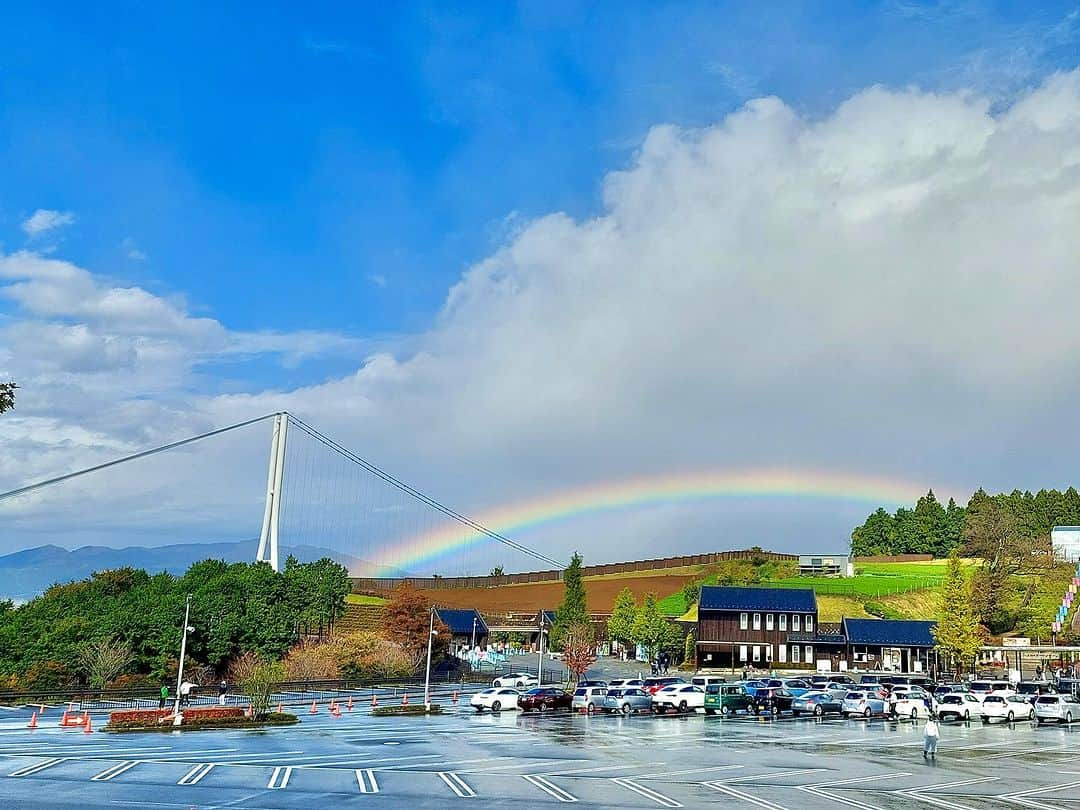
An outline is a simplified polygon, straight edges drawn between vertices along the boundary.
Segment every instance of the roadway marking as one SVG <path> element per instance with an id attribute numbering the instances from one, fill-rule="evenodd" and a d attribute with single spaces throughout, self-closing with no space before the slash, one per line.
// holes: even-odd
<path id="1" fill-rule="evenodd" d="M 65 757 L 57 757 L 48 759 L 38 763 L 20 768 L 8 774 L 9 777 L 22 777 L 31 775 L 60 764 L 68 759 Z"/>
<path id="2" fill-rule="evenodd" d="M 370 769 L 357 769 L 355 772 L 360 792 L 366 794 L 373 794 L 379 792 L 379 786 L 376 780 L 374 771 Z"/>
<path id="3" fill-rule="evenodd" d="M 616 784 L 632 791 L 665 807 L 674 808 L 684 807 L 681 803 L 654 790 L 641 785 L 629 778 L 613 778 L 611 781 Z"/>
<path id="4" fill-rule="evenodd" d="M 770 810 L 787 810 L 781 806 L 736 789 L 722 782 L 716 781 L 709 781 L 701 783 L 704 787 L 706 787 L 734 798 L 740 799 L 754 805 Z"/>
<path id="5" fill-rule="evenodd" d="M 274 769 L 266 789 L 283 789 L 287 786 L 293 770 L 292 766 L 279 766 Z"/>
<path id="6" fill-rule="evenodd" d="M 591 773 L 601 771 L 609 771 L 631 769 L 640 767 L 640 764 L 617 765 L 608 765 L 585 768 L 581 768 L 554 772 L 546 772 L 540 775 L 545 777 L 556 776 L 566 776 L 584 773 Z"/>
<path id="7" fill-rule="evenodd" d="M 108 781 L 131 769 L 140 762 L 136 760 L 134 761 L 126 761 L 110 767 L 91 777 L 91 781 Z"/>
<path id="8" fill-rule="evenodd" d="M 561 802 L 577 802 L 578 798 L 574 796 L 551 782 L 542 776 L 536 775 L 522 775 L 524 779 L 554 798 Z"/>
<path id="9" fill-rule="evenodd" d="M 912 775 L 906 772 L 899 772 L 890 774 L 875 775 L 838 780 L 833 780 L 823 783 L 800 786 L 796 789 L 826 800 L 842 804 L 862 810 L 877 810 L 874 806 L 849 797 L 840 796 L 824 789 L 828 787 L 838 787 L 856 784 L 864 782 L 907 777 Z"/>
<path id="10" fill-rule="evenodd" d="M 177 783 L 177 785 L 184 786 L 188 786 L 196 784 L 201 780 L 215 767 L 215 763 L 201 763 L 191 768 Z"/>
<path id="11" fill-rule="evenodd" d="M 1031 800 L 1029 797 L 1040 795 L 1054 791 L 1080 787 L 1080 781 L 1072 782 L 1035 788 L 1004 795 L 998 798 L 1009 803 L 1031 808 L 1038 808 L 1038 810 L 1044 810 L 1045 806 Z"/>
<path id="12" fill-rule="evenodd" d="M 467 798 L 476 797 L 476 791 L 470 786 L 457 774 L 453 772 L 439 772 L 438 775 L 443 782 L 460 798 Z"/>
<path id="13" fill-rule="evenodd" d="M 651 780 L 668 777 L 723 770 L 743 769 L 744 765 L 723 765 L 721 766 L 716 766 L 674 771 L 650 774 L 646 777 L 637 777 L 640 778 L 647 778 Z"/>

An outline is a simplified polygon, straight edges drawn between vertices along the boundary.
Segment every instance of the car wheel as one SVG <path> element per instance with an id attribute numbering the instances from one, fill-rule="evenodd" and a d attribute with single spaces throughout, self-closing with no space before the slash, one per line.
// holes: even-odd
<path id="1" fill-rule="evenodd" d="M 1072 720 L 1072 716 L 1071 712 L 1067 712 L 1065 720 L 1066 724 L 1071 724 Z"/>
<path id="2" fill-rule="evenodd" d="M 823 707 L 820 705 L 816 705 L 814 711 L 815 716 L 819 717 L 823 715 Z"/>
<path id="3" fill-rule="evenodd" d="M 913 721 L 918 719 L 918 712 L 917 708 L 912 707 L 910 714 L 910 717 Z"/>
<path id="4" fill-rule="evenodd" d="M 779 708 L 776 706 L 772 706 L 770 712 L 773 716 L 778 716 L 780 712 Z"/>
<path id="5" fill-rule="evenodd" d="M 624 703 L 622 706 L 622 713 L 625 715 L 630 715 L 632 708 L 629 703 Z"/>
<path id="6" fill-rule="evenodd" d="M 679 713 L 685 713 L 688 709 L 687 702 L 684 700 L 679 703 L 678 708 Z"/>
<path id="7" fill-rule="evenodd" d="M 866 707 L 863 712 L 864 717 L 869 719 L 872 715 L 872 711 L 870 707 Z"/>
<path id="8" fill-rule="evenodd" d="M 587 713 L 594 713 L 596 709 L 594 704 L 590 702 L 587 706 Z"/>
<path id="9" fill-rule="evenodd" d="M 964 713 L 964 721 L 966 722 L 970 720 L 970 710 L 966 709 Z"/>
<path id="10" fill-rule="evenodd" d="M 721 707 L 720 711 L 721 715 L 725 715 L 725 717 L 728 713 L 729 715 L 730 709 L 727 705 Z"/>
<path id="11" fill-rule="evenodd" d="M 1015 717 L 1013 712 L 1009 711 L 1007 716 L 1007 720 L 1010 724 L 1014 722 Z"/>
<path id="12" fill-rule="evenodd" d="M 493 701 L 491 708 L 493 712 L 499 712 L 501 709 L 501 701 Z"/>
<path id="13" fill-rule="evenodd" d="M 1033 709 L 1029 711 L 1028 720 L 1030 721 L 1035 719 L 1035 714 Z"/>

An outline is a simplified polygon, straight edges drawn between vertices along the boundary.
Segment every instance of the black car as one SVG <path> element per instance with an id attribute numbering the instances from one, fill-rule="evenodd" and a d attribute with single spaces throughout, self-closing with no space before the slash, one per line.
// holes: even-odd
<path id="1" fill-rule="evenodd" d="M 571 709 L 572 696 L 564 690 L 548 687 L 534 688 L 526 692 L 519 698 L 518 705 L 522 712 L 536 710 L 541 712 L 563 708 Z"/>
<path id="2" fill-rule="evenodd" d="M 794 695 L 783 688 L 769 687 L 756 690 L 753 700 L 752 711 L 756 714 L 769 714 L 774 716 L 786 711 L 791 711 Z"/>

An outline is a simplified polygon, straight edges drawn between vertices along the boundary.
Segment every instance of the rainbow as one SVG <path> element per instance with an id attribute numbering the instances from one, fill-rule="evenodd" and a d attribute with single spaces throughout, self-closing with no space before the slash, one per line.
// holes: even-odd
<path id="1" fill-rule="evenodd" d="M 783 469 L 752 469 L 726 472 L 709 471 L 631 478 L 576 487 L 539 498 L 510 504 L 471 517 L 478 523 L 512 539 L 541 527 L 587 515 L 641 507 L 725 498 L 784 498 L 829 500 L 865 503 L 875 506 L 912 504 L 928 490 L 926 484 L 892 478 L 814 471 Z M 421 572 L 441 557 L 490 539 L 457 523 L 394 543 L 378 556 L 400 570 Z"/>

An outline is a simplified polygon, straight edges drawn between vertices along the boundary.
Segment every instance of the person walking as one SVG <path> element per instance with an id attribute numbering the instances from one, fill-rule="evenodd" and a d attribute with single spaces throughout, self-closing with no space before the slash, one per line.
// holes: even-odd
<path id="1" fill-rule="evenodd" d="M 219 706 L 226 706 L 226 700 L 228 689 L 228 685 L 227 680 L 223 678 L 219 685 Z"/>
<path id="2" fill-rule="evenodd" d="M 159 706 L 159 710 L 165 710 L 169 697 L 169 689 L 168 685 L 162 685 L 160 691 Z"/>
<path id="3" fill-rule="evenodd" d="M 939 739 L 939 727 L 935 718 L 932 714 L 927 720 L 924 731 L 924 748 L 923 755 L 924 759 L 936 760 L 936 752 Z"/>

